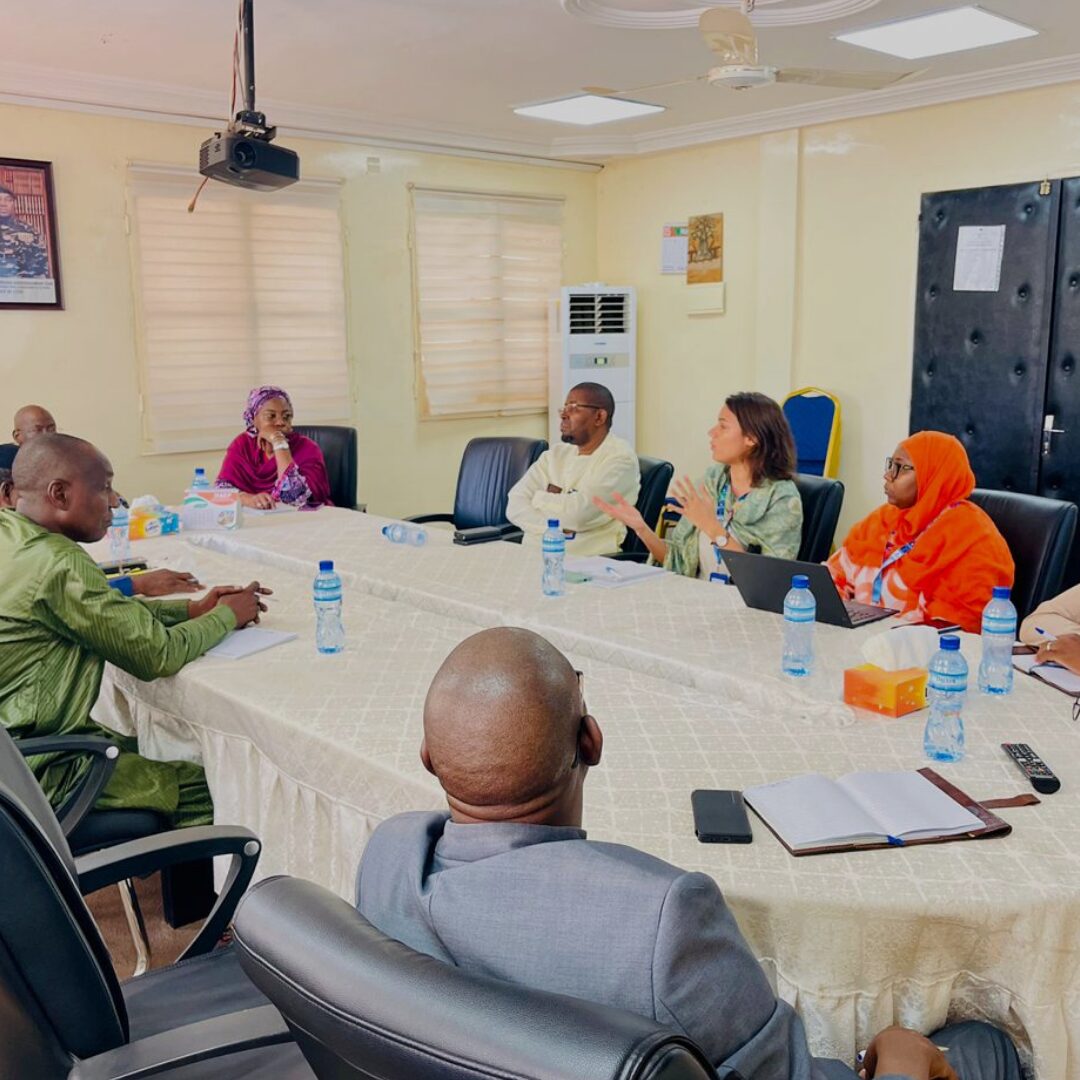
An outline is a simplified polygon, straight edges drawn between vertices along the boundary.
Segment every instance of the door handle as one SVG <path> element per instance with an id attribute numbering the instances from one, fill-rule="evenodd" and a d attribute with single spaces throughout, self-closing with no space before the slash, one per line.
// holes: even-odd
<path id="1" fill-rule="evenodd" d="M 1054 414 L 1047 414 L 1044 418 L 1042 433 L 1041 453 L 1043 457 L 1049 456 L 1053 434 L 1064 434 L 1066 429 L 1060 429 L 1053 426 L 1056 418 Z"/>

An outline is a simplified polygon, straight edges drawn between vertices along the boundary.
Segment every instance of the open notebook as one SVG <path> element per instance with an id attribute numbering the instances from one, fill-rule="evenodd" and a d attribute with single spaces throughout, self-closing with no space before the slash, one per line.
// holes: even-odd
<path id="1" fill-rule="evenodd" d="M 1049 662 L 1038 662 L 1034 653 L 1014 654 L 1012 659 L 1014 668 L 1033 676 L 1072 696 L 1080 696 L 1080 676 L 1059 665 Z"/>
<path id="2" fill-rule="evenodd" d="M 866 772 L 849 774 L 835 781 L 814 773 L 746 789 L 744 800 L 794 855 L 933 842 L 1009 832 L 1011 827 L 936 774 L 928 768 L 915 772 Z"/>

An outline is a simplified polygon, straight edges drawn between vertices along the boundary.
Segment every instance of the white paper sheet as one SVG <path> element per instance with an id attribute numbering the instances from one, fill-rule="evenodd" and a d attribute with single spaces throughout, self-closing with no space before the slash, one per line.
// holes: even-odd
<path id="1" fill-rule="evenodd" d="M 662 575 L 666 572 L 661 567 L 627 561 L 608 559 L 602 556 L 567 556 L 565 560 L 565 570 L 588 575 L 588 584 L 604 588 L 618 588 Z"/>
<path id="2" fill-rule="evenodd" d="M 250 626 L 243 629 L 231 631 L 222 642 L 208 651 L 205 655 L 231 659 L 240 659 L 293 640 L 299 636 L 295 633 L 279 631 Z"/>
<path id="3" fill-rule="evenodd" d="M 688 260 L 688 224 L 684 223 L 668 223 L 663 226 L 661 249 L 661 274 L 686 274 Z"/>
<path id="4" fill-rule="evenodd" d="M 960 226 L 958 235 L 953 287 L 954 291 L 997 292 L 999 289 L 1005 241 L 1006 226 Z"/>

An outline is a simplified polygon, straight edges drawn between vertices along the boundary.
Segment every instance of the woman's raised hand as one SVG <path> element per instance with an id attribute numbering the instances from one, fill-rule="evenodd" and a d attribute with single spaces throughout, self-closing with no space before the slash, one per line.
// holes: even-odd
<path id="1" fill-rule="evenodd" d="M 595 495 L 592 501 L 596 507 L 611 517 L 623 523 L 632 531 L 636 532 L 646 526 L 644 519 L 636 507 L 628 503 L 620 492 L 615 492 L 610 503 Z"/>
<path id="2" fill-rule="evenodd" d="M 672 493 L 683 516 L 700 530 L 709 531 L 716 525 L 716 506 L 709 497 L 704 486 L 696 489 L 689 476 L 684 476 L 673 483 Z"/>

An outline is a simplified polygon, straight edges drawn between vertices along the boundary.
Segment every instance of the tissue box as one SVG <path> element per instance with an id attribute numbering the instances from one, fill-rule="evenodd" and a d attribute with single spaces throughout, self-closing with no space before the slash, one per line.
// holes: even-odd
<path id="1" fill-rule="evenodd" d="M 189 489 L 180 510 L 180 520 L 184 530 L 226 530 L 235 529 L 239 523 L 239 492 L 232 488 L 215 487 L 207 489 Z"/>
<path id="2" fill-rule="evenodd" d="M 179 516 L 176 512 L 163 508 L 153 509 L 135 508 L 130 512 L 129 535 L 131 540 L 151 538 L 178 532 L 180 527 Z"/>
<path id="3" fill-rule="evenodd" d="M 893 717 L 899 717 L 926 707 L 926 692 L 928 672 L 921 668 L 911 668 L 895 671 L 887 671 L 871 664 L 865 664 L 844 671 L 844 702 L 850 705 Z"/>

